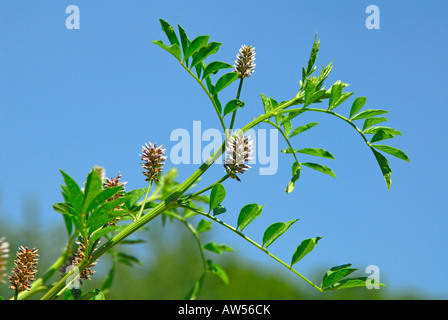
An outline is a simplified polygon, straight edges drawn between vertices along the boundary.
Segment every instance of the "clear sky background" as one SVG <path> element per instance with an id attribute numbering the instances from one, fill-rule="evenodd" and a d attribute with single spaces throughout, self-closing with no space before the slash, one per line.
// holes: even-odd
<path id="1" fill-rule="evenodd" d="M 288 195 L 283 191 L 290 178 L 292 157 L 280 153 L 278 174 L 260 177 L 257 164 L 242 177 L 243 182 L 226 181 L 227 197 L 223 204 L 229 209 L 222 220 L 235 225 L 240 207 L 255 202 L 265 206 L 263 214 L 246 229 L 248 236 L 260 241 L 265 228 L 273 222 L 301 219 L 269 248 L 287 262 L 302 239 L 324 235 L 317 248 L 296 267 L 305 274 L 312 274 L 314 269 L 350 263 L 359 268 L 361 277 L 367 265 L 377 265 L 388 290 L 415 289 L 431 297 L 448 299 L 447 210 L 447 149 L 445 124 L 448 114 L 446 101 L 448 5 L 445 1 L 67 1 L 2 1 L 0 5 L 0 184 L 3 213 L 13 220 L 22 220 L 21 201 L 28 195 L 36 196 L 47 226 L 63 225 L 62 218 L 52 210 L 52 205 L 60 200 L 61 168 L 82 184 L 92 165 L 103 165 L 109 177 L 121 172 L 129 190 L 146 186 L 140 167 L 139 154 L 144 143 L 150 141 L 166 145 L 168 152 L 175 142 L 170 142 L 171 131 L 180 127 L 192 132 L 193 121 L 202 120 L 202 130 L 220 127 L 213 108 L 200 88 L 170 55 L 150 42 L 166 38 L 161 30 L 158 18 L 183 27 L 191 39 L 204 34 L 223 44 L 214 59 L 232 63 L 241 44 L 256 46 L 256 71 L 244 84 L 241 98 L 247 104 L 238 114 L 237 125 L 243 125 L 262 112 L 260 92 L 279 101 L 292 98 L 298 91 L 302 65 L 306 65 L 316 31 L 322 44 L 316 64 L 319 68 L 334 60 L 334 69 L 326 83 L 327 88 L 338 79 L 347 82 L 356 94 L 336 110 L 347 116 L 354 97 L 367 96 L 366 108 L 389 109 L 387 124 L 404 134 L 386 143 L 404 150 L 411 160 L 411 164 L 388 155 L 392 173 L 392 189 L 388 191 L 376 161 L 357 133 L 343 122 L 324 114 L 307 114 L 294 120 L 294 127 L 313 121 L 320 122 L 317 127 L 292 139 L 295 148 L 314 147 L 328 149 L 337 160 L 331 160 L 302 156 L 303 161 L 313 161 L 331 166 L 338 179 L 304 168 L 293 193 Z M 284 268 L 217 224 L 215 239 L 233 246 L 250 261 L 288 273 Z M 380 8 L 380 30 L 367 30 L 365 8 L 372 3 Z M 65 7 L 76 4 L 80 10 L 80 30 L 67 30 Z M 215 165 L 203 180 L 204 185 L 221 177 L 223 168 Z M 179 165 L 179 179 L 183 180 L 196 169 L 197 165 Z M 222 102 L 235 96 L 237 86 L 236 82 L 223 93 Z M 168 158 L 166 168 L 173 167 Z"/>

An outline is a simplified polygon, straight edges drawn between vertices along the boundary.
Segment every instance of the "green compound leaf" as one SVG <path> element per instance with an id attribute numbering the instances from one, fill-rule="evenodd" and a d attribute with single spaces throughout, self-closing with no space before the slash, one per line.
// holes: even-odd
<path id="1" fill-rule="evenodd" d="M 215 73 L 222 69 L 231 68 L 233 68 L 233 65 L 224 62 L 218 61 L 214 61 L 207 65 L 203 73 L 202 78 L 203 79 L 210 75 Z"/>
<path id="2" fill-rule="evenodd" d="M 291 267 L 309 253 L 313 250 L 317 243 L 323 237 L 316 237 L 314 238 L 306 239 L 301 242 L 301 243 L 296 249 L 292 257 L 291 262 Z"/>
<path id="3" fill-rule="evenodd" d="M 391 178 L 391 173 L 392 171 L 388 163 L 388 161 L 382 154 L 377 151 L 372 147 L 371 148 L 372 152 L 373 152 L 382 172 L 384 178 L 388 188 L 390 191 L 392 181 Z"/>
<path id="4" fill-rule="evenodd" d="M 245 205 L 241 210 L 239 214 L 237 224 L 237 228 L 239 227 L 242 232 L 245 227 L 246 227 L 256 218 L 261 214 L 264 206 L 260 206 L 256 203 L 252 203 L 252 204 Z"/>
<path id="5" fill-rule="evenodd" d="M 363 111 L 354 116 L 351 120 L 358 120 L 373 117 L 379 115 L 388 113 L 389 112 L 385 110 L 369 109 L 364 111 Z"/>
<path id="6" fill-rule="evenodd" d="M 210 42 L 210 43 L 200 49 L 200 50 L 193 54 L 193 59 L 190 68 L 194 67 L 195 66 L 199 63 L 201 62 L 210 55 L 216 53 L 219 49 L 221 43 L 215 42 Z"/>
<path id="7" fill-rule="evenodd" d="M 372 144 L 371 146 L 375 148 L 385 152 L 396 157 L 406 161 L 409 162 L 411 162 L 410 161 L 407 155 L 402 151 L 396 148 L 390 146 L 384 145 L 376 145 Z"/>
<path id="8" fill-rule="evenodd" d="M 213 94 L 214 95 L 228 86 L 236 80 L 238 79 L 238 74 L 234 72 L 229 72 L 220 77 L 217 81 L 214 87 L 212 95 Z"/>
<path id="9" fill-rule="evenodd" d="M 292 137 L 301 133 L 317 125 L 319 123 L 315 122 L 313 122 L 306 125 L 300 126 L 293 130 L 294 131 L 290 134 L 289 138 L 293 138 Z"/>
<path id="10" fill-rule="evenodd" d="M 352 273 L 358 269 L 352 268 L 350 268 L 351 264 L 345 264 L 343 265 L 333 267 L 328 271 L 327 271 L 322 280 L 321 288 L 325 290 L 328 287 L 334 284 L 348 275 Z"/>
<path id="11" fill-rule="evenodd" d="M 336 176 L 334 172 L 328 167 L 324 165 L 314 163 L 306 162 L 304 163 L 300 163 L 303 165 L 320 172 L 324 173 L 333 177 L 336 178 Z"/>
<path id="12" fill-rule="evenodd" d="M 209 213 L 216 208 L 225 199 L 226 195 L 226 191 L 223 185 L 219 183 L 215 185 L 214 185 L 212 189 L 210 194 L 210 198 Z"/>
<path id="13" fill-rule="evenodd" d="M 231 113 L 237 109 L 239 108 L 243 108 L 245 104 L 244 102 L 238 99 L 232 99 L 225 105 L 224 110 L 223 116 L 225 117 L 227 114 Z"/>
<path id="14" fill-rule="evenodd" d="M 177 44 L 173 44 L 173 45 L 169 47 L 166 45 L 160 40 L 156 40 L 151 42 L 157 45 L 171 54 L 179 61 L 181 61 L 181 50 L 179 45 Z"/>
<path id="15" fill-rule="evenodd" d="M 203 35 L 197 37 L 193 40 L 185 51 L 183 61 L 185 61 L 189 58 L 197 51 L 206 45 L 209 39 L 209 36 L 207 35 Z"/>
<path id="16" fill-rule="evenodd" d="M 357 97 L 354 101 L 351 108 L 350 113 L 349 119 L 350 119 L 357 113 L 362 109 L 366 102 L 366 97 Z"/>
<path id="17" fill-rule="evenodd" d="M 285 223 L 281 222 L 275 223 L 269 226 L 266 230 L 263 235 L 262 245 L 266 248 L 268 247 L 277 239 L 289 229 L 298 219 L 295 219 Z"/>

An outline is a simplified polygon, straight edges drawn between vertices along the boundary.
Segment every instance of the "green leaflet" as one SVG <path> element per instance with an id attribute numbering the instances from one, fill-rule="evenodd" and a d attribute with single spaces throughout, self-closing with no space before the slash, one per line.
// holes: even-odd
<path id="1" fill-rule="evenodd" d="M 265 112 L 266 113 L 270 112 L 273 108 L 273 106 L 271 104 L 271 100 L 264 95 L 265 94 L 260 94 L 260 95 L 262 99 L 263 104 Z"/>
<path id="2" fill-rule="evenodd" d="M 215 263 L 210 260 L 207 260 L 207 267 L 209 272 L 217 276 L 222 280 L 224 284 L 228 285 L 229 281 L 229 279 L 225 271 L 219 265 Z"/>
<path id="3" fill-rule="evenodd" d="M 126 196 L 128 199 L 125 203 L 128 209 L 131 209 L 137 202 L 139 200 L 144 196 L 147 191 L 147 187 L 145 188 L 135 189 L 130 191 L 126 193 Z"/>
<path id="4" fill-rule="evenodd" d="M 294 162 L 292 166 L 292 177 L 287 186 L 285 190 L 287 194 L 290 193 L 294 190 L 295 186 L 295 182 L 300 178 L 300 174 L 301 168 L 299 163 L 298 162 Z"/>
<path id="5" fill-rule="evenodd" d="M 368 277 L 357 277 L 353 278 L 350 278 L 344 279 L 331 285 L 324 289 L 324 291 L 326 291 L 344 289 L 356 287 L 365 287 L 367 284 Z M 379 286 L 381 286 L 385 287 L 385 285 L 381 283 L 378 283 Z"/>
<path id="6" fill-rule="evenodd" d="M 336 103 L 340 98 L 342 93 L 343 88 L 343 84 L 341 82 L 337 82 L 332 86 L 330 91 L 329 106 L 329 110 L 331 110 L 335 107 Z"/>
<path id="7" fill-rule="evenodd" d="M 286 153 L 301 153 L 316 156 L 322 157 L 330 159 L 335 159 L 333 155 L 329 152 L 323 149 L 317 148 L 308 148 L 298 149 L 300 150 L 288 148 L 287 149 L 281 150 L 281 152 Z"/>
<path id="8" fill-rule="evenodd" d="M 201 219 L 198 224 L 196 228 L 197 233 L 200 233 L 205 232 L 211 229 L 212 225 L 212 221 L 208 221 L 208 220 Z"/>
<path id="9" fill-rule="evenodd" d="M 298 262 L 299 261 L 305 256 L 312 251 L 317 243 L 322 237 L 316 237 L 314 238 L 306 239 L 301 242 L 301 243 L 296 249 L 292 257 L 291 262 L 291 266 Z"/>
<path id="10" fill-rule="evenodd" d="M 221 205 L 218 205 L 217 207 L 213 209 L 213 216 L 219 215 L 225 213 L 227 211 L 225 207 Z"/>
<path id="11" fill-rule="evenodd" d="M 181 50 L 179 45 L 177 44 L 173 44 L 173 45 L 169 47 L 166 45 L 160 40 L 156 40 L 151 42 L 157 45 L 171 54 L 179 61 L 181 61 Z"/>
<path id="12" fill-rule="evenodd" d="M 288 230 L 298 219 L 295 219 L 285 223 L 281 222 L 275 223 L 269 226 L 265 231 L 263 235 L 262 244 L 266 248 L 270 246 L 274 241 Z"/>
<path id="13" fill-rule="evenodd" d="M 227 114 L 231 113 L 237 109 L 239 108 L 243 108 L 245 104 L 244 102 L 238 99 L 232 99 L 225 105 L 224 110 L 223 116 L 225 117 Z"/>
<path id="14" fill-rule="evenodd" d="M 226 245 L 218 245 L 218 244 L 214 242 L 211 242 L 206 244 L 202 247 L 205 249 L 220 255 L 221 254 L 225 251 L 230 251 L 230 252 L 234 251 L 232 248 Z"/>
<path id="15" fill-rule="evenodd" d="M 365 134 L 374 134 L 381 130 L 384 132 L 395 136 L 396 135 L 402 135 L 402 133 L 392 128 L 381 126 L 377 126 L 366 129 L 362 132 Z"/>
<path id="16" fill-rule="evenodd" d="M 233 66 L 227 63 L 219 61 L 214 61 L 210 63 L 209 63 L 204 70 L 202 77 L 202 79 L 206 78 L 206 77 L 219 71 L 219 70 L 229 68 L 233 68 Z"/>
<path id="17" fill-rule="evenodd" d="M 209 37 L 208 35 L 203 35 L 197 37 L 193 40 L 185 51 L 183 61 L 185 61 L 190 57 L 198 50 L 205 46 L 207 44 Z"/>
<path id="18" fill-rule="evenodd" d="M 241 210 L 239 214 L 237 224 L 237 228 L 239 227 L 242 232 L 245 227 L 246 227 L 256 218 L 261 214 L 264 206 L 260 206 L 256 203 L 252 203 L 252 204 L 245 205 Z"/>
<path id="19" fill-rule="evenodd" d="M 301 133 L 317 125 L 319 123 L 315 122 L 313 122 L 306 125 L 300 126 L 293 130 L 294 131 L 290 134 L 289 138 L 293 138 L 292 137 Z"/>
<path id="20" fill-rule="evenodd" d="M 357 113 L 362 109 L 366 102 L 366 97 L 357 97 L 354 101 L 351 108 L 349 118 L 350 119 Z"/>
<path id="21" fill-rule="evenodd" d="M 317 38 L 317 34 L 316 34 L 312 48 L 308 62 L 305 76 L 309 76 L 312 73 L 314 64 L 316 60 L 320 45 L 320 41 L 319 39 L 316 43 Z M 304 78 L 303 81 L 305 80 Z"/>
<path id="22" fill-rule="evenodd" d="M 162 19 L 159 19 L 163 31 L 164 31 L 168 38 L 171 45 L 177 44 L 179 47 L 180 45 L 179 41 L 172 26 L 167 22 Z"/>
<path id="23" fill-rule="evenodd" d="M 388 133 L 383 130 L 379 129 L 372 137 L 370 142 L 372 143 L 388 139 L 396 137 L 392 134 Z"/>
<path id="24" fill-rule="evenodd" d="M 229 72 L 220 77 L 217 81 L 214 87 L 212 94 L 214 95 L 228 86 L 236 80 L 238 79 L 238 74 L 234 72 Z"/>
<path id="25" fill-rule="evenodd" d="M 191 42 L 188 38 L 184 29 L 179 25 L 178 26 L 178 27 L 180 38 L 181 43 L 182 51 L 185 57 L 185 55 L 186 51 Z M 184 61 L 186 60 L 184 57 Z"/>
<path id="26" fill-rule="evenodd" d="M 370 117 L 372 118 L 367 118 L 364 122 L 363 126 L 363 130 L 364 130 L 376 124 L 387 121 L 388 119 L 384 117 Z"/>
<path id="27" fill-rule="evenodd" d="M 212 189 L 210 194 L 210 198 L 209 213 L 217 207 L 224 200 L 226 195 L 226 191 L 223 185 L 219 183 L 219 184 L 214 185 Z"/>
<path id="28" fill-rule="evenodd" d="M 390 146 L 384 145 L 376 145 L 372 144 L 371 146 L 376 148 L 387 153 L 399 158 L 408 162 L 410 162 L 410 161 L 407 155 L 402 151 L 396 148 Z"/>
<path id="29" fill-rule="evenodd" d="M 93 200 L 102 190 L 102 182 L 96 171 L 92 169 L 88 175 L 86 181 L 84 195 L 84 200 L 82 210 L 84 212 L 88 212 L 87 210 L 89 206 Z"/>
<path id="30" fill-rule="evenodd" d="M 363 111 L 354 116 L 351 120 L 358 120 L 376 116 L 379 115 L 388 113 L 389 112 L 385 110 L 369 109 L 364 111 Z"/>
<path id="31" fill-rule="evenodd" d="M 328 271 L 327 271 L 322 280 L 321 288 L 325 290 L 329 286 L 334 284 L 348 275 L 352 273 L 358 269 L 352 268 L 350 268 L 351 264 L 345 264 L 343 265 L 333 267 Z"/>
<path id="32" fill-rule="evenodd" d="M 314 163 L 306 162 L 304 163 L 300 163 L 305 166 L 306 166 L 315 170 L 329 175 L 335 178 L 336 178 L 336 176 L 334 172 L 328 167 L 324 165 Z"/>
<path id="33" fill-rule="evenodd" d="M 216 53 L 219 49 L 221 43 L 215 42 L 210 42 L 210 43 L 200 49 L 192 56 L 193 58 L 190 68 L 194 67 L 195 66 L 199 63 L 201 62 L 210 55 Z"/>
<path id="34" fill-rule="evenodd" d="M 60 170 L 66 184 L 66 191 L 69 196 L 70 194 L 70 204 L 75 211 L 76 216 L 77 215 L 81 214 L 84 198 L 84 197 L 83 193 L 78 185 L 73 178 L 72 178 L 67 174 L 64 171 Z"/>
<path id="35" fill-rule="evenodd" d="M 113 187 L 107 188 L 103 190 L 98 194 L 96 196 L 89 204 L 89 205 L 84 212 L 87 213 L 98 207 L 98 206 L 103 204 L 106 200 L 112 197 L 120 191 L 124 187 L 120 186 L 117 186 Z"/>
<path id="36" fill-rule="evenodd" d="M 372 147 L 371 148 L 372 152 L 373 152 L 382 172 L 385 181 L 389 190 L 390 190 L 391 184 L 392 182 L 391 177 L 391 173 L 392 171 L 388 163 L 388 161 L 382 154 L 377 151 Z"/>

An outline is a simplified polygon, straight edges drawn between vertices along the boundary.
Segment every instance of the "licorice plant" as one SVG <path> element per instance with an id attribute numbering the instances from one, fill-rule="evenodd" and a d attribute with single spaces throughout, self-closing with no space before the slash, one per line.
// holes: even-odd
<path id="1" fill-rule="evenodd" d="M 259 243 L 244 234 L 244 229 L 262 213 L 265 206 L 250 202 L 241 208 L 235 225 L 225 222 L 226 210 L 223 204 L 226 194 L 225 183 L 226 179 L 235 179 L 244 184 L 244 173 L 252 168 L 248 164 L 252 157 L 253 147 L 251 137 L 245 135 L 248 130 L 258 125 L 273 126 L 289 146 L 281 152 L 292 155 L 291 179 L 285 183 L 285 193 L 292 193 L 304 167 L 336 177 L 329 167 L 311 162 L 299 162 L 298 154 L 335 159 L 327 150 L 316 148 L 295 149 L 289 139 L 313 127 L 318 123 L 313 122 L 295 127 L 293 123 L 304 113 L 323 113 L 341 120 L 359 134 L 376 159 L 389 190 L 391 186 L 391 170 L 384 153 L 409 161 L 405 153 L 399 149 L 378 143 L 384 140 L 393 138 L 402 133 L 389 127 L 378 125 L 388 120 L 382 116 L 389 111 L 374 109 L 363 109 L 366 102 L 366 97 L 354 98 L 348 117 L 334 111 L 354 94 L 343 90 L 349 85 L 338 80 L 327 89 L 323 86 L 333 67 L 332 62 L 325 66 L 317 73 L 315 64 L 320 44 L 315 37 L 307 64 L 303 68 L 297 91 L 292 98 L 281 102 L 261 94 L 261 113 L 239 130 L 234 129 L 237 112 L 246 105 L 240 98 L 244 80 L 248 81 L 255 71 L 255 48 L 248 45 L 241 45 L 234 64 L 218 61 L 207 62 L 219 49 L 221 42 L 209 42 L 209 36 L 202 35 L 190 40 L 182 27 L 178 25 L 178 34 L 169 23 L 160 19 L 161 26 L 168 39 L 169 45 L 160 40 L 152 42 L 171 54 L 180 65 L 203 90 L 216 114 L 225 142 L 182 183 L 176 181 L 177 169 L 163 170 L 167 158 L 165 149 L 153 141 L 142 146 L 140 157 L 143 172 L 142 181 L 146 181 L 147 187 L 127 191 L 120 172 L 116 178 L 106 178 L 103 168 L 95 166 L 88 174 L 82 187 L 65 172 L 61 170 L 63 180 L 62 193 L 63 201 L 52 206 L 56 212 L 61 213 L 67 230 L 68 238 L 65 251 L 41 276 L 35 279 L 37 260 L 37 249 L 20 248 L 10 280 L 14 299 L 27 299 L 37 292 L 44 291 L 43 299 L 104 299 L 113 279 L 114 268 L 107 274 L 101 288 L 83 293 L 79 284 L 96 276 L 94 266 L 105 253 L 112 254 L 114 262 L 134 263 L 138 258 L 114 250 L 118 244 L 134 242 L 128 237 L 159 216 L 165 221 L 179 221 L 187 227 L 196 240 L 201 254 L 203 274 L 185 295 L 185 299 L 196 299 L 207 274 L 217 275 L 225 284 L 230 280 L 221 266 L 206 257 L 208 252 L 220 254 L 233 248 L 213 242 L 202 244 L 199 234 L 210 229 L 213 223 L 219 224 L 273 259 L 295 274 L 319 292 L 370 285 L 367 277 L 347 277 L 357 269 L 348 264 L 332 267 L 324 274 L 320 284 L 316 284 L 294 269 L 294 265 L 313 250 L 322 237 L 304 239 L 292 254 L 290 262 L 281 260 L 269 250 L 270 245 L 295 224 L 298 219 L 275 223 L 267 227 Z M 198 184 L 202 175 L 224 154 L 223 175 L 212 184 L 193 193 L 190 189 Z M 9 243 L 2 237 L 0 243 L 0 281 L 6 283 L 5 262 L 9 255 Z M 218 94 L 235 82 L 238 86 L 235 98 L 222 105 Z M 63 273 L 62 278 L 54 284 L 48 280 L 60 269 Z M 197 225 L 192 223 L 194 218 L 201 217 Z"/>

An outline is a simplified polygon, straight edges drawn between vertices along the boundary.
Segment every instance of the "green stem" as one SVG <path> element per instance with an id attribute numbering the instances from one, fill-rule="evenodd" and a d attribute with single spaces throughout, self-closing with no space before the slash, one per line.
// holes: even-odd
<path id="1" fill-rule="evenodd" d="M 166 212 L 166 214 L 172 217 L 173 217 L 183 223 L 190 231 L 194 237 L 199 249 L 201 256 L 202 263 L 204 271 L 204 274 L 207 270 L 206 260 L 205 257 L 204 252 L 203 252 L 201 243 L 197 232 L 193 226 L 184 218 L 178 215 L 171 212 Z"/>
<path id="2" fill-rule="evenodd" d="M 135 220 L 139 220 L 142 215 L 146 202 L 147 199 L 152 186 L 152 179 L 150 179 L 148 187 L 142 204 L 141 207 L 140 211 L 136 217 Z"/>
<path id="3" fill-rule="evenodd" d="M 292 151 L 294 150 L 291 144 L 290 143 L 288 138 L 281 128 L 281 127 L 269 120 L 267 120 L 263 122 L 265 122 L 275 127 L 282 135 L 287 143 L 289 147 Z M 292 152 L 292 153 L 294 157 L 296 162 L 300 164 L 300 162 L 299 162 L 295 152 Z"/>
<path id="4" fill-rule="evenodd" d="M 274 255 L 265 248 L 239 231 L 235 228 L 230 225 L 203 211 L 193 208 L 187 206 L 181 205 L 179 207 L 187 209 L 193 211 L 206 217 L 220 224 L 233 232 L 241 237 L 245 240 L 253 245 L 275 260 L 294 273 L 316 289 L 322 292 L 322 289 L 316 285 L 311 281 L 293 268 L 289 265 Z"/>
<path id="5" fill-rule="evenodd" d="M 197 81 L 204 91 L 212 103 L 214 107 L 216 113 L 220 121 L 223 131 L 226 132 L 226 127 L 223 118 L 215 101 L 213 97 L 209 92 L 205 86 L 191 71 L 191 70 L 182 63 L 181 62 L 182 67 Z"/>
<path id="6" fill-rule="evenodd" d="M 361 129 L 360 129 L 349 119 L 335 112 L 317 108 L 313 108 L 305 107 L 304 108 L 292 109 L 285 110 L 285 108 L 281 108 L 281 109 L 277 111 L 279 115 L 280 114 L 298 112 L 298 111 L 305 112 L 307 111 L 324 113 L 332 115 L 341 119 L 347 123 L 355 129 L 361 136 L 366 143 L 370 146 L 370 142 L 368 140 L 365 136 Z"/>
<path id="7" fill-rule="evenodd" d="M 236 108 L 234 112 L 233 112 L 231 121 L 229 129 L 230 129 L 230 132 L 233 129 L 236 116 L 237 109 Z M 239 100 L 242 87 L 244 77 L 241 77 L 236 97 L 237 100 L 238 98 Z"/>
<path id="8" fill-rule="evenodd" d="M 183 201 L 186 201 L 195 197 L 211 189 L 216 185 L 223 182 L 231 176 L 228 174 L 227 174 L 214 183 L 203 189 L 192 194 L 188 195 L 183 198 Z"/>

